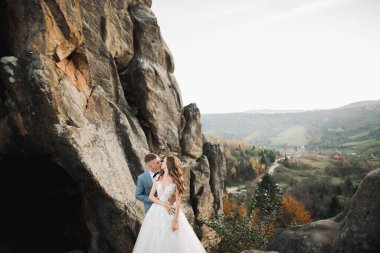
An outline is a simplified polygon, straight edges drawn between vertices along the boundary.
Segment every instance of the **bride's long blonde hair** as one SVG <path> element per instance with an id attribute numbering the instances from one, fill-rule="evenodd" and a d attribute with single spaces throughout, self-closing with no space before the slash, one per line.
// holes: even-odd
<path id="1" fill-rule="evenodd" d="M 176 185 L 179 192 L 182 195 L 185 191 L 186 190 L 183 176 L 183 172 L 181 168 L 179 159 L 171 155 L 166 157 L 166 164 L 168 169 L 168 173 L 169 175 L 173 180 Z"/>

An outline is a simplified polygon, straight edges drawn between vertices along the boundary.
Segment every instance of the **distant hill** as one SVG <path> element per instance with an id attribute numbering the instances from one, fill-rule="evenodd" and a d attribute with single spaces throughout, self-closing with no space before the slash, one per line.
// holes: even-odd
<path id="1" fill-rule="evenodd" d="M 237 139 L 247 141 L 262 146 L 266 146 L 270 148 L 283 149 L 285 142 L 289 148 L 304 146 L 307 148 L 315 150 L 322 149 L 337 149 L 351 152 L 372 153 L 380 156 L 380 100 L 375 101 L 366 101 L 355 103 L 335 109 L 297 112 L 285 112 L 281 111 L 265 113 L 252 113 L 252 112 L 220 114 L 203 114 L 201 119 L 204 130 L 206 134 L 218 136 L 224 139 Z"/>
<path id="2" fill-rule="evenodd" d="M 282 113 L 280 114 L 287 113 L 295 113 L 304 112 L 307 110 L 272 110 L 264 109 L 262 110 L 252 110 L 244 112 L 245 113 L 262 114 L 278 114 Z"/>

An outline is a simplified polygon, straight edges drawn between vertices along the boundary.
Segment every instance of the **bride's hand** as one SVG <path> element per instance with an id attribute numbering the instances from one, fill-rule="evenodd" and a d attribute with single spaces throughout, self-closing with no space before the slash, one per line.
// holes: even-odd
<path id="1" fill-rule="evenodd" d="M 169 202 L 165 202 L 164 204 L 163 202 L 163 205 L 167 210 L 169 214 L 173 214 L 175 210 L 176 209 L 172 206 L 171 206 Z"/>
<path id="2" fill-rule="evenodd" d="M 179 224 L 177 220 L 176 222 L 175 219 L 172 224 L 172 228 L 174 232 L 175 231 L 179 228 Z"/>

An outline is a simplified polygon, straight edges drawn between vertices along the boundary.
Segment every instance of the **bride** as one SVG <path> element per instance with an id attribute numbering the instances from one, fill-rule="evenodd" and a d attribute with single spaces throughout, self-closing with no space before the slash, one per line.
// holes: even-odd
<path id="1" fill-rule="evenodd" d="M 153 184 L 149 197 L 153 203 L 146 215 L 144 219 L 135 245 L 133 251 L 135 253 L 148 253 L 152 252 L 159 253 L 207 253 L 196 235 L 180 207 L 181 197 L 185 191 L 184 180 L 182 174 L 179 159 L 173 156 L 168 156 L 164 158 L 162 165 L 164 172 Z M 174 204 L 175 206 L 174 214 L 169 212 L 168 199 L 174 192 L 176 199 Z M 154 196 L 157 191 L 157 197 Z"/>

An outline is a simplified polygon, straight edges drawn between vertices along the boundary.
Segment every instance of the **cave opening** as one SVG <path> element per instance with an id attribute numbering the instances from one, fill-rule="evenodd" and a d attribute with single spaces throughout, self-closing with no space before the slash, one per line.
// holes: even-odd
<path id="1" fill-rule="evenodd" d="M 88 252 L 90 241 L 90 233 L 84 221 L 82 195 L 78 186 L 71 176 L 61 167 L 54 163 L 49 157 L 0 157 L 0 252 L 4 253 L 45 252 L 53 253 L 80 252 Z"/>
<path id="2" fill-rule="evenodd" d="M 7 40 L 8 36 L 7 35 L 7 27 L 6 12 L 8 3 L 5 1 L 0 0 L 0 44 L 0 58 L 4 56 L 7 56 L 9 53 L 7 46 Z"/>

